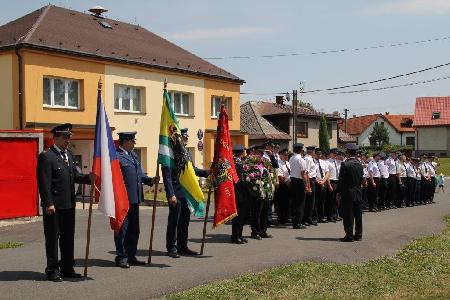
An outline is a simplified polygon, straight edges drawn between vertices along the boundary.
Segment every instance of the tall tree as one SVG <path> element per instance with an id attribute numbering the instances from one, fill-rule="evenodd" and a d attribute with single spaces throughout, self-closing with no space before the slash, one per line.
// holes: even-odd
<path id="1" fill-rule="evenodd" d="M 330 147 L 330 143 L 329 142 L 330 138 L 328 132 L 327 122 L 325 117 L 326 116 L 322 115 L 320 120 L 319 135 L 319 146 L 322 151 L 329 151 Z"/>
<path id="2" fill-rule="evenodd" d="M 378 146 L 382 146 L 388 144 L 389 144 L 389 133 L 386 127 L 376 122 L 371 133 L 369 138 L 371 145 Z"/>

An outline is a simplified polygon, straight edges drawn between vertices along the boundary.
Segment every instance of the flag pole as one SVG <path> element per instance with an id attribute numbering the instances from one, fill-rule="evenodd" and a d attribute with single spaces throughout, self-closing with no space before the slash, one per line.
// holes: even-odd
<path id="1" fill-rule="evenodd" d="M 148 264 L 151 264 L 152 262 L 153 243 L 156 214 L 156 210 L 157 208 L 156 203 L 159 181 L 155 184 L 153 208 L 152 213 L 151 229 L 150 236 L 149 248 L 148 257 Z M 159 173 L 160 165 L 161 164 L 157 163 L 156 176 L 157 177 L 159 177 Z M 165 79 L 164 82 L 164 90 L 168 89 L 167 88 L 167 79 Z"/>
<path id="2" fill-rule="evenodd" d="M 87 279 L 88 263 L 89 254 L 90 242 L 90 238 L 92 219 L 92 212 L 93 202 L 95 187 L 95 180 L 93 177 L 91 180 L 91 184 L 89 200 L 89 209 L 88 218 L 87 235 L 86 250 L 85 254 L 84 269 L 84 279 Z M 98 84 L 98 93 L 101 93 L 102 89 L 102 84 L 101 79 L 100 77 Z"/>
<path id="3" fill-rule="evenodd" d="M 157 208 L 156 203 L 158 190 L 158 186 L 159 182 L 157 182 L 156 184 L 155 182 L 154 198 L 152 216 L 151 227 L 150 240 L 148 256 L 148 264 L 151 264 L 152 262 L 153 241 L 154 235 L 154 231 L 156 214 L 156 210 Z M 156 172 L 156 177 L 159 177 L 159 172 L 160 166 L 158 162 Z"/>
<path id="4" fill-rule="evenodd" d="M 211 180 L 210 180 L 208 193 L 206 209 L 204 220 L 203 229 L 202 243 L 201 246 L 200 255 L 203 255 L 206 238 L 206 231 L 207 221 L 209 213 L 211 196 L 212 190 L 212 186 L 213 184 Z"/>

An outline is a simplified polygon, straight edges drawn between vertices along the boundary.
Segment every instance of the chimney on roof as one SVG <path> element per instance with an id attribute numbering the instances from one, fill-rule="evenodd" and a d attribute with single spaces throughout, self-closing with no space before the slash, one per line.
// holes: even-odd
<path id="1" fill-rule="evenodd" d="M 106 12 L 108 12 L 108 10 L 103 7 L 96 5 L 98 6 L 95 6 L 90 9 L 89 8 L 89 12 L 91 12 L 94 16 L 99 18 L 103 18 L 102 14 Z"/>
<path id="2" fill-rule="evenodd" d="M 278 104 L 282 105 L 284 101 L 284 96 L 276 96 L 276 104 Z"/>
<path id="3" fill-rule="evenodd" d="M 356 118 L 357 117 L 356 114 L 353 114 L 353 118 Z"/>
<path id="4" fill-rule="evenodd" d="M 389 115 L 389 112 L 385 112 L 385 115 Z"/>

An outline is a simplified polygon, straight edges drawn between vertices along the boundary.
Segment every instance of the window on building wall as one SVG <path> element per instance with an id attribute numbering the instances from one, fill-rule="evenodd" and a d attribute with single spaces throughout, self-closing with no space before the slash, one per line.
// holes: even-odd
<path id="1" fill-rule="evenodd" d="M 414 151 L 415 143 L 415 137 L 413 136 L 409 137 L 406 137 L 406 145 L 414 147 L 413 148 Z"/>
<path id="2" fill-rule="evenodd" d="M 76 80 L 60 78 L 52 77 L 43 77 L 43 103 L 44 107 L 65 108 L 76 109 L 80 108 L 80 101 L 79 97 L 80 93 L 80 81 Z"/>
<path id="3" fill-rule="evenodd" d="M 114 107 L 115 111 L 122 112 L 133 112 L 137 113 L 142 112 L 142 99 L 143 89 L 137 87 L 122 85 L 115 85 Z"/>
<path id="4" fill-rule="evenodd" d="M 231 119 L 232 114 L 231 109 L 231 97 L 212 96 L 211 101 L 211 117 L 213 118 L 217 118 L 220 112 L 221 104 L 223 103 L 230 119 Z"/>
<path id="5" fill-rule="evenodd" d="M 192 95 L 191 95 L 187 93 L 172 91 L 173 92 L 170 92 L 171 99 L 173 104 L 174 112 L 176 115 L 187 116 L 194 114 L 191 110 L 191 103 Z"/>
<path id="6" fill-rule="evenodd" d="M 329 138 L 332 139 L 333 125 L 333 123 L 331 122 L 327 122 L 327 127 Z"/>
<path id="7" fill-rule="evenodd" d="M 297 123 L 297 127 L 296 129 L 297 133 L 297 137 L 304 138 L 308 138 L 308 122 L 302 121 L 298 121 Z"/>

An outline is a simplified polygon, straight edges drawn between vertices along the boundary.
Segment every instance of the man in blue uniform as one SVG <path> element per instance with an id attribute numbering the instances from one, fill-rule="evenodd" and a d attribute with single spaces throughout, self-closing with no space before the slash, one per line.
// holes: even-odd
<path id="1" fill-rule="evenodd" d="M 188 230 L 190 219 L 190 210 L 179 180 L 179 175 L 176 169 L 162 166 L 162 173 L 166 194 L 169 204 L 169 212 L 166 236 L 166 247 L 168 256 L 174 258 L 179 258 L 180 254 L 185 255 L 198 255 L 198 253 L 188 248 Z M 181 129 L 181 136 L 184 146 L 186 146 L 188 141 L 188 131 L 186 127 L 185 129 Z M 208 177 L 208 172 L 194 167 L 195 174 L 200 177 Z M 191 161 L 190 156 L 186 149 L 184 147 L 185 154 Z"/>
<path id="2" fill-rule="evenodd" d="M 73 155 L 68 148 L 72 135 L 72 125 L 68 123 L 59 125 L 52 129 L 54 145 L 49 150 L 42 152 L 39 156 L 37 166 L 37 180 L 43 213 L 43 219 L 47 265 L 45 272 L 48 280 L 56 282 L 60 282 L 67 278 L 81 278 L 81 275 L 74 272 L 74 242 L 75 220 L 75 183 L 84 184 L 90 184 L 93 175 L 84 175 L 79 172 L 75 165 Z M 58 260 L 58 241 L 61 254 L 61 261 Z"/>
<path id="3" fill-rule="evenodd" d="M 129 209 L 125 220 L 118 234 L 114 236 L 117 256 L 115 257 L 116 265 L 122 268 L 128 268 L 132 265 L 142 265 L 146 263 L 136 259 L 136 254 L 140 231 L 139 224 L 139 205 L 144 199 L 143 188 L 143 184 L 151 186 L 155 183 L 159 182 L 159 177 L 152 178 L 143 174 L 140 161 L 133 150 L 136 142 L 135 138 L 136 132 L 123 132 L 119 134 L 119 147 L 117 150 L 117 155 L 120 163 L 121 169 L 129 200 Z"/>

